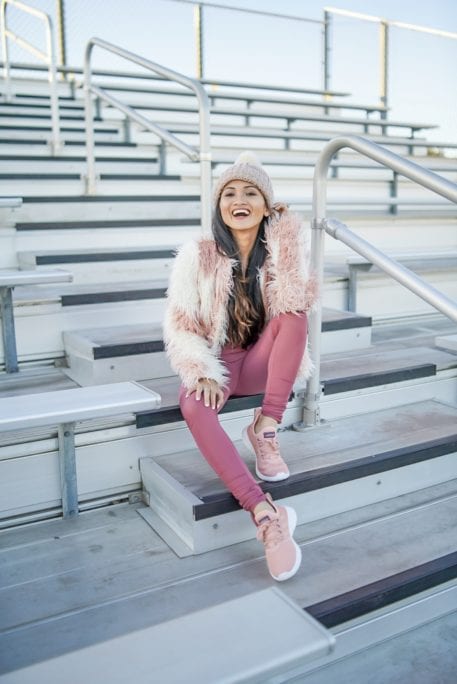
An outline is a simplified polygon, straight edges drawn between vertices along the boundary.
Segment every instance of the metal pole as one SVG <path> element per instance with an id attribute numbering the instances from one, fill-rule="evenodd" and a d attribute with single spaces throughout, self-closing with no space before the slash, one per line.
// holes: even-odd
<path id="1" fill-rule="evenodd" d="M 12 287 L 0 287 L 0 310 L 2 322 L 2 334 L 4 351 L 5 367 L 6 373 L 14 373 L 19 371 L 18 365 L 14 318 L 14 314 L 12 296 Z"/>
<path id="2" fill-rule="evenodd" d="M 56 57 L 54 31 L 52 21 L 50 17 L 46 15 L 46 36 L 49 74 L 51 114 L 52 132 L 51 147 L 53 155 L 58 155 L 61 147 L 60 134 L 59 107 L 58 101 L 57 80 Z"/>
<path id="3" fill-rule="evenodd" d="M 2 0 L 1 9 L 0 26 L 1 34 L 2 50 L 3 70 L 5 85 L 4 93 L 6 102 L 8 102 L 12 100 L 10 71 L 9 56 L 9 52 L 6 21 L 7 5 L 6 0 Z"/>
<path id="4" fill-rule="evenodd" d="M 196 64 L 197 78 L 200 80 L 204 78 L 204 70 L 203 66 L 204 64 L 203 41 L 203 6 L 199 4 L 194 7 L 194 23 L 196 47 Z"/>
<path id="5" fill-rule="evenodd" d="M 94 143 L 93 108 L 91 89 L 91 66 L 90 61 L 93 44 L 90 40 L 86 47 L 84 63 L 84 90 L 85 112 L 86 140 L 87 173 L 86 182 L 86 191 L 88 195 L 96 194 L 95 160 Z"/>
<path id="6" fill-rule="evenodd" d="M 455 322 L 457 322 L 457 303 L 426 282 L 412 271 L 388 256 L 352 231 L 344 224 L 335 219 L 324 219 L 325 229 L 333 238 L 341 241 L 368 260 L 367 269 L 373 264 L 377 266 L 385 273 L 391 276 L 398 282 Z"/>
<path id="7" fill-rule="evenodd" d="M 66 53 L 66 37 L 65 14 L 65 0 L 56 0 L 56 9 L 57 27 L 58 35 L 59 57 L 59 62 L 61 66 L 66 66 L 67 62 Z M 64 70 L 61 74 L 62 81 L 67 78 L 67 74 Z"/>
<path id="8" fill-rule="evenodd" d="M 324 11 L 323 34 L 323 87 L 324 91 L 328 91 L 330 89 L 331 73 L 331 29 L 332 15 L 326 10 Z"/>
<path id="9" fill-rule="evenodd" d="M 315 168 L 313 182 L 313 205 L 311 225 L 312 230 L 311 241 L 311 264 L 318 284 L 319 292 L 322 293 L 324 258 L 324 237 L 327 226 L 325 220 L 328 170 L 332 159 L 341 149 L 347 147 L 382 164 L 421 185 L 452 201 L 457 203 L 457 185 L 422 167 L 362 137 L 356 136 L 346 136 L 333 139 L 325 145 L 318 158 Z M 322 306 L 320 300 L 310 318 L 309 331 L 310 350 L 314 371 L 307 384 L 304 404 L 303 421 L 294 428 L 299 429 L 316 426 L 320 419 L 319 403 L 321 394 L 320 371 Z"/>
<path id="10" fill-rule="evenodd" d="M 389 23 L 384 20 L 380 22 L 380 101 L 383 106 L 387 108 L 389 100 L 388 93 L 389 50 Z M 381 118 L 386 119 L 388 114 L 384 110 L 381 114 Z"/>
<path id="11" fill-rule="evenodd" d="M 211 145 L 210 138 L 209 99 L 205 89 L 201 86 L 196 92 L 199 103 L 199 108 L 200 116 L 199 121 L 200 143 L 200 176 L 201 198 L 201 222 L 203 235 L 209 236 L 211 234 L 212 214 L 212 205 L 211 194 L 212 182 Z"/>
<path id="12" fill-rule="evenodd" d="M 59 426 L 58 431 L 60 473 L 61 491 L 63 518 L 75 517 L 79 514 L 78 505 L 77 479 L 74 434 L 74 423 L 64 423 Z"/>

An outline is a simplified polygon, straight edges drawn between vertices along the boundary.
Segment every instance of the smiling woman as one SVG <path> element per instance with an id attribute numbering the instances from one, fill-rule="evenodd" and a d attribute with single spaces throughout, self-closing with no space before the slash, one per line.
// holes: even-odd
<path id="1" fill-rule="evenodd" d="M 180 405 L 182 413 L 202 454 L 244 509 L 250 512 L 257 529 L 257 537 L 264 543 L 268 567 L 273 578 L 280 581 L 293 577 L 300 565 L 302 553 L 292 537 L 297 518 L 292 508 L 274 505 L 270 494 L 265 494 L 220 424 L 218 414 L 230 396 L 264 394 L 262 406 L 255 410 L 253 422 L 243 430 L 243 440 L 255 456 L 255 473 L 260 480 L 273 482 L 289 478 L 289 470 L 280 453 L 277 430 L 297 376 L 308 378 L 311 370 L 307 347 L 307 314 L 316 299 L 315 280 L 308 270 L 308 255 L 303 226 L 295 215 L 291 214 L 283 204 L 275 203 L 271 179 L 253 155 L 245 153 L 221 175 L 214 189 L 213 237 L 193 241 L 183 246 L 178 253 L 170 280 L 164 330 L 166 348 L 172 366 L 181 378 Z"/>

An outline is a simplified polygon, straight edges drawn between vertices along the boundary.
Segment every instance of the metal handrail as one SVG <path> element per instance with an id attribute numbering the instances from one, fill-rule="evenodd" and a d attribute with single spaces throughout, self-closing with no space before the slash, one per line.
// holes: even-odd
<path id="1" fill-rule="evenodd" d="M 84 63 L 84 84 L 87 158 L 87 193 L 95 193 L 96 186 L 94 140 L 93 109 L 92 94 L 108 102 L 121 111 L 129 118 L 135 121 L 181 151 L 194 161 L 200 161 L 201 201 L 201 219 L 203 232 L 209 234 L 211 230 L 211 158 L 210 145 L 209 98 L 202 85 L 197 81 L 101 39 L 95 37 L 90 39 L 86 47 Z M 169 80 L 175 81 L 186 87 L 190 88 L 195 94 L 198 100 L 199 114 L 200 147 L 199 151 L 188 145 L 159 125 L 155 124 L 136 112 L 133 108 L 125 104 L 102 89 L 92 84 L 91 56 L 94 46 L 100 47 L 156 73 Z"/>
<path id="2" fill-rule="evenodd" d="M 1 0 L 0 16 L 1 20 L 0 24 L 2 51 L 4 67 L 5 89 L 6 101 L 11 101 L 11 89 L 10 66 L 8 43 L 8 38 L 14 41 L 24 49 L 33 54 L 46 63 L 48 68 L 48 78 L 50 85 L 50 99 L 52 132 L 50 144 L 53 155 L 59 154 L 61 148 L 58 98 L 57 87 L 56 53 L 53 23 L 49 15 L 42 11 L 16 0 Z M 46 26 L 46 53 L 40 50 L 7 28 L 7 5 L 11 5 L 44 21 Z"/>
<path id="3" fill-rule="evenodd" d="M 448 298 L 409 270 L 348 229 L 343 223 L 326 219 L 326 205 L 327 177 L 330 163 L 335 155 L 343 148 L 347 147 L 388 167 L 400 174 L 457 204 L 457 185 L 426 169 L 362 137 L 353 136 L 335 138 L 326 144 L 319 157 L 315 168 L 313 184 L 313 217 L 311 221 L 311 264 L 316 277 L 319 291 L 322 291 L 324 263 L 324 238 L 326 232 L 345 243 L 355 251 L 369 259 L 380 268 L 457 323 L 457 303 Z M 310 317 L 309 334 L 311 359 L 314 366 L 314 372 L 307 385 L 305 395 L 302 428 L 311 427 L 319 424 L 319 404 L 321 393 L 320 374 L 322 307 L 320 301 Z"/>

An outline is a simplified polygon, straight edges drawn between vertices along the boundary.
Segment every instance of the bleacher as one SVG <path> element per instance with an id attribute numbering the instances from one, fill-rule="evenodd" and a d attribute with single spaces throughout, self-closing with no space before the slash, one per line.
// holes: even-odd
<path id="1" fill-rule="evenodd" d="M 454 620 L 457 606 L 455 518 L 457 497 L 457 356 L 454 324 L 374 268 L 367 268 L 341 243 L 327 238 L 323 296 L 321 426 L 302 431 L 291 428 L 302 420 L 304 387 L 295 387 L 284 417 L 280 438 L 292 478 L 268 486 L 275 499 L 285 500 L 297 509 L 304 564 L 296 578 L 273 594 L 252 525 L 194 447 L 177 405 L 178 383 L 163 352 L 162 321 L 167 280 L 177 245 L 200 232 L 200 166 L 100 102 L 94 111 L 97 194 L 87 194 L 84 113 L 80 81 L 58 81 L 63 148 L 54 156 L 47 145 L 51 128 L 48 87 L 41 73 L 25 75 L 16 70 L 11 102 L 0 101 L 0 175 L 4 200 L 0 204 L 0 274 L 10 278 L 18 372 L 10 372 L 2 346 L 0 385 L 0 549 L 3 559 L 0 663 L 0 682 L 59 681 L 65 668 L 81 667 L 79 682 L 104 658 L 114 663 L 110 677 L 126 676 L 118 659 L 136 648 L 136 671 L 154 673 L 154 681 L 189 681 L 219 681 L 203 655 L 192 663 L 191 650 L 226 618 L 238 667 L 209 659 L 229 681 L 287 681 L 288 674 L 303 677 L 364 649 L 366 657 L 378 643 L 426 627 L 434 620 Z M 457 159 L 430 151 L 456 149 L 454 141 L 428 142 L 426 135 L 435 123 L 392 120 L 384 107 L 346 102 L 346 93 L 300 91 L 219 83 L 216 96 L 209 85 L 213 179 L 244 149 L 254 149 L 272 177 L 276 195 L 309 222 L 311 217 L 312 171 L 324 143 L 338 135 L 361 134 L 456 183 Z M 455 205 L 383 167 L 346 150 L 333 161 L 328 186 L 329 215 L 342 218 L 369 242 L 413 267 L 450 298 L 457 299 L 455 272 L 457 214 Z M 156 78 L 141 88 L 113 74 L 99 82 L 189 144 L 199 145 L 194 98 Z M 239 437 L 261 396 L 232 398 L 222 412 L 223 426 L 252 466 Z M 284 660 L 271 663 L 264 605 L 284 616 L 284 629 L 304 630 L 298 644 L 284 637 Z M 234 634 L 250 604 L 258 612 L 259 658 L 244 659 L 246 634 Z M 184 655 L 169 654 L 164 648 L 184 630 L 195 633 Z M 71 275 L 72 282 L 46 282 L 46 274 L 57 269 Z M 16 279 L 22 272 L 36 275 L 31 285 Z M 72 482 L 70 505 L 66 488 L 65 471 Z M 132 647 L 134 631 L 145 648 Z"/>

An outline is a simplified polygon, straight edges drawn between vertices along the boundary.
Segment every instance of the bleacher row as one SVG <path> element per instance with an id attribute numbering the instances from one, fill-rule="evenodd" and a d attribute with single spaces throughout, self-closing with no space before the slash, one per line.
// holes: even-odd
<path id="1" fill-rule="evenodd" d="M 77 79 L 59 82 L 63 147 L 58 157 L 49 153 L 50 113 L 46 84 L 38 78 L 16 77 L 12 102 L 0 102 L 0 176 L 3 200 L 0 204 L 0 289 L 11 292 L 19 372 L 2 372 L 0 381 L 0 524 L 13 543 L 25 523 L 56 518 L 90 510 L 95 517 L 109 505 L 122 517 L 126 501 L 137 506 L 141 517 L 158 535 L 158 548 L 179 582 L 179 563 L 204 554 L 223 554 L 226 546 L 251 542 L 252 526 L 194 448 L 177 406 L 178 382 L 164 356 L 161 325 L 167 281 L 177 245 L 200 232 L 199 167 L 135 124 L 126 123 L 112 108 L 97 102 L 95 122 L 97 194 L 86 195 L 85 131 L 81 87 Z M 379 542 L 372 558 L 381 558 L 391 539 L 384 520 L 398 511 L 398 535 L 403 534 L 405 547 L 393 563 L 387 560 L 352 579 L 349 572 L 322 587 L 322 568 L 297 580 L 290 595 L 329 627 L 418 593 L 410 572 L 421 577 L 420 587 L 431 592 L 442 576 L 451 581 L 457 568 L 452 537 L 456 471 L 457 351 L 452 325 L 374 268 L 358 262 L 341 243 L 327 241 L 322 334 L 323 431 L 294 432 L 288 428 L 301 420 L 304 387 L 296 386 L 285 415 L 281 440 L 293 477 L 268 488 L 276 498 L 290 500 L 298 512 L 305 547 L 310 529 L 327 527 L 322 538 L 338 534 L 343 516 L 350 541 L 341 552 L 348 569 L 361 549 L 357 530 L 371 524 L 370 538 Z M 347 94 L 287 90 L 219 83 L 207 85 L 211 101 L 212 170 L 215 177 L 245 149 L 254 149 L 272 177 L 277 198 L 286 201 L 308 222 L 311 215 L 312 171 L 322 144 L 338 135 L 361 134 L 455 181 L 457 176 L 456 142 L 429 142 L 425 136 L 435 124 L 393 121 L 384 107 L 347 101 Z M 329 215 L 342 217 L 365 238 L 407 263 L 447 295 L 456 298 L 457 222 L 455 206 L 378 165 L 345 151 L 333 162 L 329 184 Z M 129 79 L 101 74 L 101 83 L 191 145 L 198 145 L 198 127 L 192 99 L 181 91 L 153 78 L 145 87 Z M 262 397 L 233 397 L 224 409 L 221 421 L 234 441 Z M 8 640 L 25 647 L 36 638 L 23 624 L 34 619 L 44 640 L 47 632 L 44 603 L 36 615 L 4 621 Z M 427 527 L 430 538 L 440 537 L 430 551 L 406 537 L 432 500 L 440 510 Z M 251 581 L 244 557 L 225 584 L 246 594 Z M 6 668 L 59 654 L 48 643 L 40 655 L 32 649 L 5 660 Z M 64 601 L 64 611 L 79 611 L 78 580 Z M 111 600 L 108 580 L 93 604 Z M 324 549 L 329 577 L 336 560 Z M 128 604 L 130 595 L 120 581 L 118 592 Z M 105 569 L 95 564 L 90 568 L 103 580 Z M 117 549 L 106 563 L 118 563 Z M 139 628 L 131 613 L 127 624 Z"/>
<path id="2" fill-rule="evenodd" d="M 48 362 L 68 365 L 67 374 L 82 385 L 143 378 L 145 362 L 153 376 L 168 377 L 171 372 L 163 354 L 160 326 L 168 274 L 176 246 L 199 231 L 199 207 L 198 164 L 190 164 L 180 153 L 167 148 L 165 159 L 158 137 L 129 124 L 129 141 L 125 140 L 126 127 L 110 106 L 96 105 L 96 142 L 98 195 L 84 195 L 85 160 L 81 148 L 84 137 L 82 92 L 73 82 L 60 84 L 61 123 L 65 144 L 59 156 L 46 155 L 50 110 L 45 87 L 33 94 L 37 81 L 17 79 L 13 101 L 1 103 L 0 125 L 8 136 L 1 144 L 0 173 L 6 193 L 22 198 L 21 207 L 4 207 L 0 267 L 41 272 L 55 267 L 71 273 L 72 284 L 17 286 L 14 292 L 15 323 L 20 363 Z M 405 152 L 414 152 L 416 160 L 452 179 L 457 178 L 457 162 L 443 155 L 438 158 L 422 156 L 432 148 L 426 140 L 414 138 L 415 131 L 431 129 L 435 125 L 392 121 L 383 106 L 348 103 L 344 93 L 265 93 L 265 87 L 256 89 L 213 84 L 208 90 L 212 99 L 213 170 L 217 173 L 233 160 L 240 148 L 262 144 L 258 155 L 274 179 L 277 198 L 284 199 L 307 220 L 310 212 L 312 167 L 317 156 L 311 144 L 355 129 L 366 133 L 368 126 L 378 127 L 383 135 L 371 138 Z M 456 257 L 454 206 L 375 164 L 345 153 L 333 162 L 329 190 L 330 209 L 353 220 L 364 236 L 411 262 L 449 295 L 457 295 L 453 275 Z M 351 347 L 360 336 L 359 313 L 376 320 L 423 313 L 431 308 L 386 280 L 377 270 L 357 267 L 346 250 L 336 243 L 328 245 L 323 301 L 328 311 L 324 317 L 324 352 L 342 351 Z M 196 143 L 196 123 L 188 120 L 197 113 L 187 92 L 153 79 L 146 87 L 103 80 L 102 84 L 174 132 L 192 134 L 186 141 Z M 335 335 L 325 335 L 328 317 L 335 331 L 335 310 L 354 310 L 353 336 L 335 348 Z M 238 126 L 218 126 L 219 116 L 242 117 Z M 399 129 L 411 130 L 409 139 L 388 133 Z M 311 145 L 311 149 L 291 149 L 291 140 Z M 433 143 L 433 151 L 453 148 L 453 143 Z M 431 228 L 434 232 L 434 250 L 427 253 Z M 348 331 L 348 314 L 341 314 L 341 327 Z M 270 119 L 270 126 L 259 125 L 259 117 Z M 382 281 L 382 297 L 373 296 Z M 306 128 L 319 121 L 319 132 Z M 353 308 L 358 289 L 358 312 Z"/>

